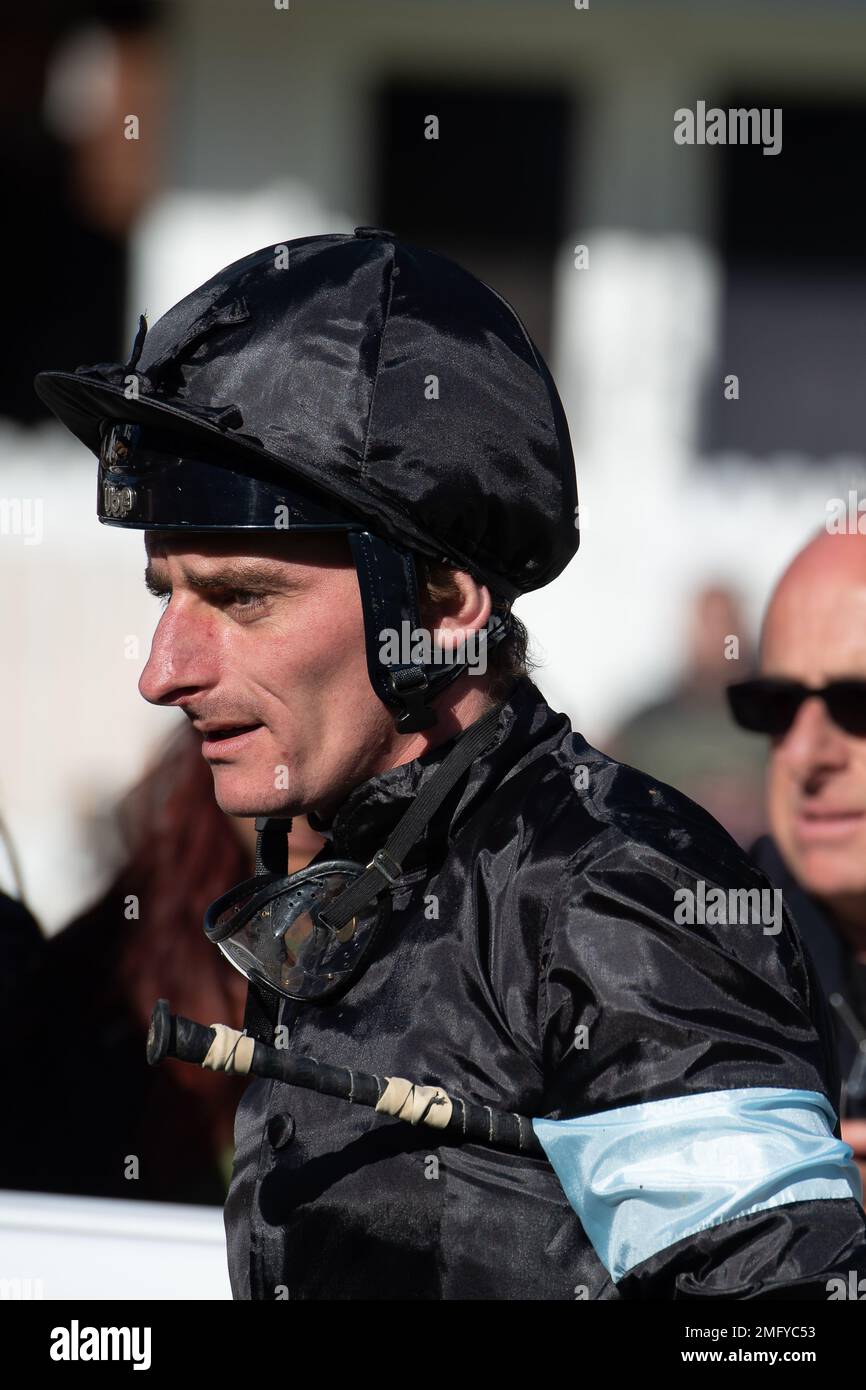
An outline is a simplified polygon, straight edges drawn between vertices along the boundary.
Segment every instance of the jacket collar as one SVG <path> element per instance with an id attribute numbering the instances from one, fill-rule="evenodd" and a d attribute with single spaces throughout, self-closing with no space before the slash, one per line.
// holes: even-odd
<path id="1" fill-rule="evenodd" d="M 527 676 L 518 679 L 506 701 L 501 705 L 495 741 L 473 763 L 441 806 L 422 839 L 403 860 L 407 873 L 421 867 L 431 859 L 434 842 L 443 835 L 449 845 L 471 813 L 496 788 L 512 768 L 536 750 L 539 742 L 557 741 L 570 726 L 566 717 L 551 710 L 540 691 Z M 312 810 L 307 816 L 312 827 L 330 842 L 322 853 L 329 857 L 349 858 L 367 865 L 375 852 L 381 848 L 423 786 L 432 778 L 456 743 L 457 735 L 414 760 L 390 769 L 355 787 L 329 821 Z"/>
<path id="2" fill-rule="evenodd" d="M 843 936 L 835 929 L 831 916 L 823 905 L 803 888 L 791 873 L 773 838 L 768 835 L 759 838 L 749 852 L 757 864 L 782 891 L 796 921 L 799 933 L 811 954 L 823 987 L 828 996 L 836 991 L 844 993 L 845 978 L 852 953 Z"/>

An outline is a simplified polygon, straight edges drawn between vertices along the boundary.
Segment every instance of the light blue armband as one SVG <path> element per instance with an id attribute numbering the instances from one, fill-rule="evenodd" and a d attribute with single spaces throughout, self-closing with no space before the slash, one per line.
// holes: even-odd
<path id="1" fill-rule="evenodd" d="M 534 1119 L 532 1125 L 597 1255 L 615 1281 L 656 1252 L 688 1236 L 727 1221 L 787 1203 L 817 1199 L 862 1198 L 862 1186 L 850 1146 L 832 1136 L 836 1117 L 830 1102 L 818 1092 L 769 1088 L 745 1088 L 677 1097 L 560 1121 Z"/>

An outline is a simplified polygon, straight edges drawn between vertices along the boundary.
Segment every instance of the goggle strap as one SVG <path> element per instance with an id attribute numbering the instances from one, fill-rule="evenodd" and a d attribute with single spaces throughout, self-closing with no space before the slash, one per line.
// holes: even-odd
<path id="1" fill-rule="evenodd" d="M 491 742 L 497 731 L 502 707 L 500 703 L 461 734 L 452 750 L 432 778 L 421 790 L 395 828 L 383 849 L 379 851 L 363 874 L 330 904 L 327 911 L 318 913 L 321 924 L 338 932 L 374 897 L 400 876 L 404 856 L 417 841 L 439 807 L 468 767 Z"/>
<path id="2" fill-rule="evenodd" d="M 279 1013 L 280 996 L 275 991 L 267 987 L 261 981 L 249 980 L 243 1024 L 245 1033 L 252 1037 L 258 1038 L 272 1044 Z"/>

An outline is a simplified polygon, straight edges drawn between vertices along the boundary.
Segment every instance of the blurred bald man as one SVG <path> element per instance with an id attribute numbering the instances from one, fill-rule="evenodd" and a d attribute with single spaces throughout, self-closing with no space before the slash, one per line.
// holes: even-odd
<path id="1" fill-rule="evenodd" d="M 770 736 L 767 788 L 770 836 L 758 841 L 751 854 L 784 892 L 831 1006 L 841 1075 L 842 1136 L 852 1147 L 866 1181 L 866 535 L 821 532 L 795 557 L 772 595 L 761 636 L 759 679 L 729 688 L 733 715 L 742 726 Z"/>

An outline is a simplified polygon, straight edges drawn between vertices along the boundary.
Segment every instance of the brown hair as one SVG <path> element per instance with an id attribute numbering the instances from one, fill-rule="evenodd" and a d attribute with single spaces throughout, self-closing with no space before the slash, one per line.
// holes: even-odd
<path id="1" fill-rule="evenodd" d="M 511 630 L 509 635 L 490 649 L 488 660 L 487 687 L 492 700 L 499 701 L 507 698 L 516 679 L 529 675 L 533 665 L 528 655 L 529 634 L 525 626 L 513 613 L 509 602 L 499 599 L 494 595 L 494 607 L 498 612 L 510 614 Z M 429 619 L 432 627 L 440 606 L 459 600 L 459 592 L 453 578 L 456 567 L 444 561 L 435 561 L 422 556 L 416 556 L 420 605 L 425 619 Z"/>

